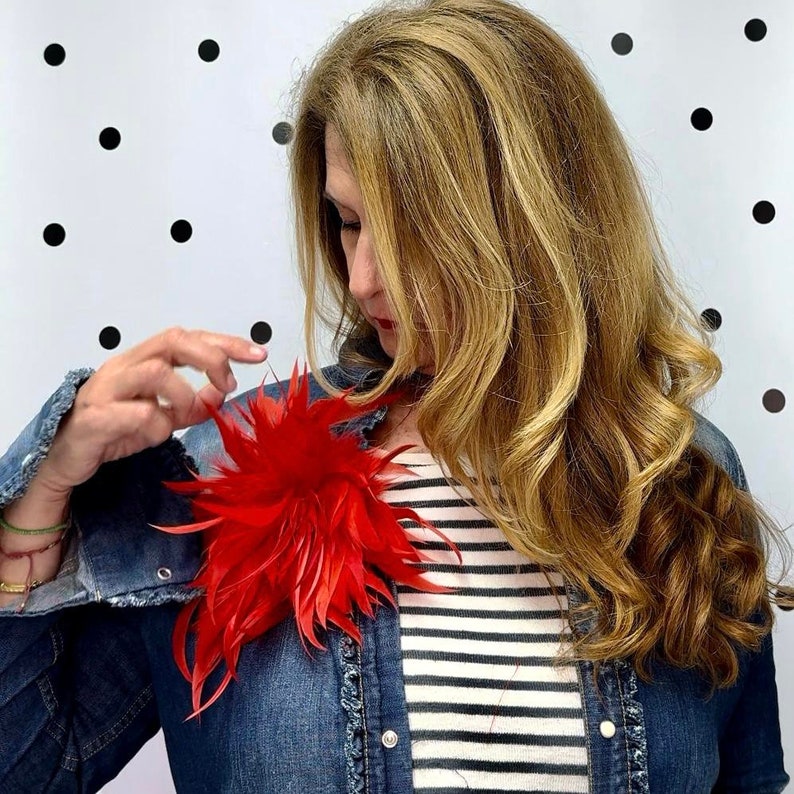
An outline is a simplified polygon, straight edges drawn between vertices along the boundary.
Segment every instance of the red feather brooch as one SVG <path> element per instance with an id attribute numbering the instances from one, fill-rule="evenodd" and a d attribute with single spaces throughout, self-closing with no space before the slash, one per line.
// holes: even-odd
<path id="1" fill-rule="evenodd" d="M 376 603 L 395 603 L 386 578 L 429 592 L 448 591 L 426 580 L 417 563 L 430 559 L 410 543 L 419 539 L 398 521 L 408 519 L 435 532 L 457 553 L 455 545 L 410 508 L 392 506 L 378 498 L 397 475 L 412 472 L 391 459 L 411 445 L 388 452 L 359 448 L 359 437 L 350 432 L 333 432 L 332 427 L 397 399 L 396 394 L 359 408 L 344 401 L 352 387 L 336 398 L 326 397 L 309 402 L 307 367 L 299 381 L 296 361 L 287 393 L 278 401 L 266 396 L 262 387 L 248 402 L 248 411 L 233 403 L 254 432 L 250 435 L 211 406 L 207 406 L 220 431 L 225 450 L 235 467 L 216 464 L 220 478 L 201 478 L 194 471 L 195 481 L 163 483 L 172 491 L 191 495 L 195 524 L 170 527 L 151 525 L 165 532 L 177 534 L 205 531 L 202 565 L 190 586 L 204 589 L 204 595 L 186 604 L 177 618 L 172 642 L 177 666 L 192 686 L 193 718 L 213 703 L 237 674 L 236 665 L 243 645 L 266 632 L 293 612 L 303 646 L 325 649 L 317 632 L 333 624 L 361 643 L 361 634 L 353 618 L 356 610 L 372 618 Z M 228 669 L 214 694 L 201 706 L 202 691 L 209 674 L 223 661 Z M 196 635 L 194 666 L 188 669 L 185 647 L 191 627 Z"/>

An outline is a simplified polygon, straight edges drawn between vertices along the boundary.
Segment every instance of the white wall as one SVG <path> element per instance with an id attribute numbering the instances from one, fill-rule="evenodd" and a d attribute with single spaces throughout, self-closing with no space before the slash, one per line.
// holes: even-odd
<path id="1" fill-rule="evenodd" d="M 5 449 L 71 367 L 94 366 L 174 323 L 247 336 L 258 321 L 273 327 L 269 360 L 280 377 L 287 377 L 296 356 L 304 356 L 300 328 L 302 301 L 293 271 L 292 230 L 287 204 L 286 149 L 272 138 L 273 127 L 286 119 L 288 92 L 300 69 L 345 19 L 368 6 L 355 0 L 298 0 L 280 5 L 254 0 L 2 0 L 0 12 L 0 369 L 4 373 L 0 449 Z M 704 412 L 732 439 L 743 461 L 753 490 L 783 524 L 792 521 L 792 411 L 768 412 L 762 401 L 767 390 L 794 393 L 792 289 L 794 138 L 794 6 L 787 0 L 610 1 L 540 0 L 526 3 L 577 47 L 598 79 L 641 164 L 670 253 L 701 309 L 716 308 L 724 320 L 716 336 L 726 372 Z M 160 794 L 174 791 L 160 735 L 103 791 Z M 794 757 L 794 684 L 785 673 L 794 663 L 793 619 L 783 614 L 776 635 L 784 744 L 788 758 Z M 241 391 L 272 379 L 266 365 L 235 368 Z M 177 219 L 188 219 L 194 232 L 186 244 L 172 241 L 169 228 Z M 208 63 L 197 57 L 198 44 L 208 38 L 220 44 L 220 58 Z M 66 240 L 56 247 L 44 243 L 43 229 L 54 222 L 65 228 Z M 98 142 L 99 133 L 110 126 L 121 132 L 121 146 L 107 151 Z M 752 210 L 759 201 L 770 201 L 777 213 L 771 223 L 757 223 Z M 52 43 L 63 45 L 67 57 L 59 67 L 46 64 L 42 53 Z M 769 30 L 760 42 L 747 39 L 744 25 L 759 16 Z M 714 115 L 710 129 L 696 131 L 689 118 L 700 107 Z M 104 349 L 99 336 L 106 328 L 117 328 L 121 339 L 116 349 Z M 619 32 L 632 37 L 630 53 L 617 55 L 610 43 Z M 196 387 L 201 383 L 196 372 L 184 372 Z"/>

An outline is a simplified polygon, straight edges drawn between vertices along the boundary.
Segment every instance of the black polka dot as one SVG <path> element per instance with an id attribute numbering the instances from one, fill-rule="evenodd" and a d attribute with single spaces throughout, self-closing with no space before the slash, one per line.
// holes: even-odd
<path id="1" fill-rule="evenodd" d="M 272 331 L 271 327 L 267 322 L 259 321 L 254 324 L 251 329 L 251 339 L 258 344 L 267 344 L 270 340 L 272 336 Z"/>
<path id="2" fill-rule="evenodd" d="M 273 138 L 278 144 L 285 145 L 289 143 L 293 136 L 293 126 L 287 122 L 279 122 L 274 127 L 272 133 Z"/>
<path id="3" fill-rule="evenodd" d="M 102 147 L 107 150 L 111 150 L 115 149 L 119 146 L 121 139 L 120 132 L 115 127 L 107 127 L 100 132 L 99 138 L 99 142 Z"/>
<path id="4" fill-rule="evenodd" d="M 211 62 L 218 59 L 220 50 L 218 43 L 211 39 L 206 39 L 200 43 L 198 50 L 198 54 L 201 59 L 206 62 Z"/>
<path id="5" fill-rule="evenodd" d="M 765 409 L 771 413 L 779 413 L 784 409 L 786 400 L 785 401 L 785 396 L 779 389 L 769 389 L 764 393 L 762 401 Z"/>
<path id="6" fill-rule="evenodd" d="M 53 66 L 60 66 L 64 61 L 66 56 L 65 49 L 59 44 L 54 43 L 47 46 L 44 51 L 44 59 L 47 64 Z"/>
<path id="7" fill-rule="evenodd" d="M 46 243 L 51 246 L 59 246 L 64 242 L 66 234 L 64 227 L 56 223 L 51 223 L 44 228 L 43 237 Z"/>
<path id="8" fill-rule="evenodd" d="M 171 227 L 171 235 L 174 240 L 179 243 L 187 242 L 192 236 L 192 226 L 187 220 L 181 219 L 174 222 Z"/>
<path id="9" fill-rule="evenodd" d="M 746 23 L 744 31 L 748 40 L 755 42 L 759 41 L 765 38 L 767 31 L 767 27 L 763 20 L 755 18 Z"/>
<path id="10" fill-rule="evenodd" d="M 713 124 L 713 117 L 711 112 L 705 108 L 697 108 L 691 115 L 691 122 L 693 127 L 700 131 L 708 130 Z"/>
<path id="11" fill-rule="evenodd" d="M 761 224 L 766 224 L 771 222 L 775 216 L 775 210 L 774 205 L 770 202 L 763 200 L 756 203 L 753 208 L 753 216 L 756 221 Z"/>
<path id="12" fill-rule="evenodd" d="M 114 350 L 119 346 L 121 339 L 119 330 L 115 327 L 111 326 L 107 326 L 100 331 L 99 338 L 99 342 L 102 348 L 108 350 Z"/>
<path id="13" fill-rule="evenodd" d="M 627 55 L 633 50 L 633 41 L 631 36 L 625 33 L 619 33 L 612 37 L 611 45 L 614 52 L 619 55 Z"/>
<path id="14" fill-rule="evenodd" d="M 722 323 L 722 318 L 720 312 L 717 310 L 712 308 L 708 308 L 701 313 L 701 322 L 707 330 L 713 331 L 719 329 Z"/>

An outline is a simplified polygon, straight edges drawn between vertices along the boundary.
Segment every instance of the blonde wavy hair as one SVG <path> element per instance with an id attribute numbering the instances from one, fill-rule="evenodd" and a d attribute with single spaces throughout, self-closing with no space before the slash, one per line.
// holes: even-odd
<path id="1" fill-rule="evenodd" d="M 756 648 L 771 626 L 775 584 L 767 579 L 768 538 L 788 549 L 773 519 L 692 441 L 697 422 L 691 408 L 721 377 L 721 364 L 697 315 L 673 276 L 630 151 L 593 78 L 569 44 L 536 16 L 503 0 L 427 0 L 383 4 L 342 27 L 298 82 L 290 160 L 300 275 L 307 297 L 305 324 L 308 361 L 326 393 L 340 394 L 317 367 L 316 318 L 334 332 L 334 349 L 341 359 L 383 371 L 379 384 L 349 399 L 357 404 L 380 397 L 411 377 L 421 342 L 432 351 L 436 373 L 417 403 L 417 425 L 427 445 L 517 549 L 547 569 L 556 569 L 584 593 L 597 624 L 573 646 L 577 656 L 595 661 L 628 657 L 645 680 L 655 657 L 676 666 L 697 668 L 716 686 L 731 685 L 738 676 L 737 648 Z M 323 195 L 325 176 L 324 133 L 329 122 L 340 135 L 366 207 L 384 291 L 400 331 L 395 359 L 359 352 L 378 339 L 349 294 L 338 217 Z"/>

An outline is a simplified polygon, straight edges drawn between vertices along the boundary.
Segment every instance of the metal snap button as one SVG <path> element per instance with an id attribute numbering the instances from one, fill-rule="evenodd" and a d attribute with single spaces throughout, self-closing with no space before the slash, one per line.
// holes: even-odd
<path id="1" fill-rule="evenodd" d="M 166 567 L 159 567 L 156 572 L 159 579 L 164 580 L 168 580 L 172 577 L 172 573 L 170 569 Z"/>
<path id="2" fill-rule="evenodd" d="M 601 734 L 604 738 L 609 739 L 613 738 L 616 732 L 616 726 L 611 720 L 605 720 L 600 723 L 599 728 Z"/>
<path id="3" fill-rule="evenodd" d="M 381 739 L 383 746 L 389 749 L 393 748 L 398 742 L 398 735 L 392 730 L 387 730 L 382 734 Z"/>

